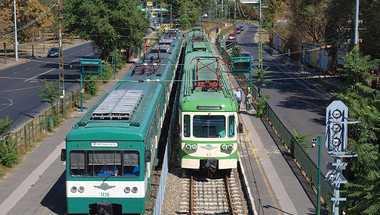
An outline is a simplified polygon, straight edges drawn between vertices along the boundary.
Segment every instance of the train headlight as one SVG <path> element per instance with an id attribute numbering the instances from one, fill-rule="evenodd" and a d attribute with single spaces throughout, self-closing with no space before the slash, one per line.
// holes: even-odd
<path id="1" fill-rule="evenodd" d="M 221 146 L 222 150 L 227 150 L 227 145 L 226 144 L 222 144 Z"/>
<path id="2" fill-rule="evenodd" d="M 233 149 L 233 145 L 228 145 L 228 150 L 232 151 Z"/>
<path id="3" fill-rule="evenodd" d="M 72 193 L 76 193 L 77 191 L 77 187 L 73 186 L 70 190 Z"/>
<path id="4" fill-rule="evenodd" d="M 132 189 L 132 193 L 137 193 L 138 192 L 138 188 L 137 187 L 133 187 Z"/>
<path id="5" fill-rule="evenodd" d="M 189 150 L 191 149 L 191 145 L 190 144 L 186 144 L 185 147 L 188 151 Z"/>
<path id="6" fill-rule="evenodd" d="M 129 194 L 131 190 L 130 187 L 125 187 L 124 190 L 124 192 L 128 194 L 128 192 Z"/>
<path id="7" fill-rule="evenodd" d="M 79 193 L 83 193 L 85 190 L 86 189 L 82 186 L 80 186 L 78 190 Z"/>
<path id="8" fill-rule="evenodd" d="M 197 145 L 195 144 L 192 145 L 192 150 L 196 150 L 197 149 Z"/>

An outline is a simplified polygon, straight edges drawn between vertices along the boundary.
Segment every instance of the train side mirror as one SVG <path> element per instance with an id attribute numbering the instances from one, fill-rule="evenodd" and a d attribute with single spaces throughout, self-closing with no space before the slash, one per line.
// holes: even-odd
<path id="1" fill-rule="evenodd" d="M 145 162 L 150 162 L 151 160 L 151 151 L 150 150 L 146 150 L 145 153 Z"/>
<path id="2" fill-rule="evenodd" d="M 61 152 L 61 161 L 66 161 L 66 149 L 62 149 Z"/>

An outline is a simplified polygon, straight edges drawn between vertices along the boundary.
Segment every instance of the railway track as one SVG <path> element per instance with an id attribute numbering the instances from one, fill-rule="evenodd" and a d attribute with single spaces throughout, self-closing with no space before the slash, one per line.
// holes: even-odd
<path id="1" fill-rule="evenodd" d="M 243 202 L 242 195 L 240 193 L 240 187 L 236 181 L 235 173 L 231 170 L 231 174 L 213 178 L 212 179 L 206 178 L 199 178 L 192 175 L 182 179 L 182 190 L 180 207 L 181 209 L 181 214 L 197 215 L 198 214 L 229 214 L 238 215 L 245 214 L 243 208 Z"/>

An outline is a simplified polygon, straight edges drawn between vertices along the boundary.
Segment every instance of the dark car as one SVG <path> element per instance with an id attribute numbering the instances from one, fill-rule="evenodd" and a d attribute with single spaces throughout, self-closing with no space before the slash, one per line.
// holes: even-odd
<path id="1" fill-rule="evenodd" d="M 241 28 L 239 29 L 242 31 L 244 31 L 244 27 L 242 26 L 237 26 Z"/>
<path id="2" fill-rule="evenodd" d="M 236 40 L 237 39 L 236 34 L 232 33 L 230 33 L 227 37 L 228 40 Z"/>
<path id="3" fill-rule="evenodd" d="M 241 57 L 252 57 L 252 54 L 249 52 L 241 52 Z"/>
<path id="4" fill-rule="evenodd" d="M 236 34 L 240 34 L 241 32 L 241 28 L 240 27 L 236 27 L 236 31 L 235 32 Z"/>
<path id="5" fill-rule="evenodd" d="M 47 57 L 58 57 L 59 55 L 58 56 L 59 48 L 57 47 L 54 47 L 50 48 L 50 49 L 47 54 Z M 61 54 L 62 56 L 62 52 L 61 50 Z"/>

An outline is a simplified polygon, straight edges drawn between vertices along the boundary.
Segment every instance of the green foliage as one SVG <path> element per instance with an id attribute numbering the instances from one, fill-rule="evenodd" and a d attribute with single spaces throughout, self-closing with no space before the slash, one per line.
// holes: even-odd
<path id="1" fill-rule="evenodd" d="M 346 173 L 348 173 L 348 178 L 351 182 L 344 187 L 343 194 L 347 196 L 347 203 L 344 204 L 344 208 L 351 214 L 379 214 L 380 210 L 379 199 L 379 169 L 380 163 L 379 154 L 380 140 L 379 142 L 380 130 L 380 106 L 379 102 L 380 90 L 369 88 L 366 84 L 374 78 L 371 71 L 378 63 L 378 61 L 371 60 L 369 56 L 362 56 L 357 46 L 343 58 L 346 64 L 342 70 L 344 76 L 347 80 L 346 86 L 346 91 L 336 96 L 345 103 L 349 109 L 349 117 L 358 119 L 359 125 L 351 125 L 349 129 L 348 150 L 356 152 L 358 157 L 350 160 Z"/>
<path id="2" fill-rule="evenodd" d="M 263 98 L 258 98 L 257 108 L 257 112 L 255 117 L 260 118 L 264 116 L 265 116 L 266 110 L 268 103 L 268 101 L 270 97 L 270 95 L 265 95 L 265 97 Z"/>
<path id="3" fill-rule="evenodd" d="M 4 119 L 0 119 L 0 136 L 2 136 L 8 132 L 11 126 L 12 120 L 9 120 L 9 116 L 7 114 Z"/>
<path id="4" fill-rule="evenodd" d="M 105 62 L 102 66 L 102 71 L 103 69 L 102 75 L 103 83 L 104 83 L 108 82 L 112 77 L 113 79 L 113 67 L 111 63 L 107 62 Z"/>
<path id="5" fill-rule="evenodd" d="M 235 45 L 233 49 L 233 57 L 240 57 L 241 55 L 241 53 L 242 47 L 238 45 Z"/>
<path id="6" fill-rule="evenodd" d="M 367 55 L 368 56 L 362 56 L 358 47 L 359 46 L 355 46 L 352 51 L 347 54 L 343 59 L 345 62 L 344 68 L 337 70 L 343 72 L 341 75 L 347 79 L 346 86 L 357 90 L 359 84 L 364 85 L 368 82 L 375 80 L 378 77 L 374 74 L 370 72 L 379 64 L 379 60 L 371 60 L 371 56 Z"/>
<path id="7" fill-rule="evenodd" d="M 299 142 L 303 147 L 304 148 L 308 148 L 312 146 L 312 143 L 306 142 L 305 140 L 310 137 L 314 135 L 312 134 L 303 134 L 299 132 L 294 128 L 293 127 L 293 131 L 294 133 L 292 141 L 294 145 L 296 143 L 294 142 Z"/>
<path id="8" fill-rule="evenodd" d="M 183 28 L 185 30 L 189 29 L 192 25 L 197 24 L 200 19 L 201 12 L 200 7 L 196 2 L 190 1 L 183 1 L 180 8 L 179 9 L 179 15 L 180 13 L 179 19 L 179 23 Z"/>
<path id="9" fill-rule="evenodd" d="M 10 168 L 19 163 L 19 158 L 14 148 L 13 147 L 14 143 L 12 144 L 10 143 L 6 144 L 5 141 L 0 141 L 0 157 L 1 161 L 0 161 L 2 165 Z"/>
<path id="10" fill-rule="evenodd" d="M 5 134 L 9 131 L 12 121 L 13 120 L 9 120 L 9 116 L 4 117 L 6 118 L 0 120 L 0 137 L 1 135 L 0 142 L 0 161 L 2 165 L 7 167 L 11 167 L 17 164 L 19 160 L 18 156 L 13 148 L 15 148 L 14 147 L 16 143 L 8 136 Z"/>
<path id="11" fill-rule="evenodd" d="M 87 75 L 83 77 L 83 80 L 85 91 L 86 92 L 91 95 L 96 95 L 98 91 L 98 86 L 97 82 L 98 80 L 98 76 L 92 75 Z"/>
<path id="12" fill-rule="evenodd" d="M 348 214 L 359 214 L 372 215 L 376 215 L 380 213 L 380 174 L 377 172 L 369 176 L 366 176 L 366 179 L 358 183 L 350 183 L 346 184 L 344 188 L 345 188 L 342 192 L 343 195 L 347 197 L 348 202 L 344 205 L 349 205 L 348 210 Z"/>
<path id="13" fill-rule="evenodd" d="M 40 102 L 45 102 L 49 104 L 52 108 L 54 106 L 54 102 L 55 102 L 59 95 L 58 86 L 59 82 L 57 81 L 53 83 L 49 82 L 45 79 L 44 82 L 45 83 L 44 87 L 39 87 L 38 89 L 41 93 L 39 96 L 45 99 L 44 100 Z"/>
<path id="14" fill-rule="evenodd" d="M 94 41 L 95 46 L 100 49 L 103 57 L 108 61 L 108 54 L 112 52 L 114 48 L 119 49 L 142 44 L 142 39 L 145 35 L 149 26 L 149 19 L 146 18 L 144 13 L 139 9 L 133 0 L 72 0 L 70 1 L 65 1 L 65 9 L 64 18 L 68 31 L 79 35 L 84 39 Z"/>

